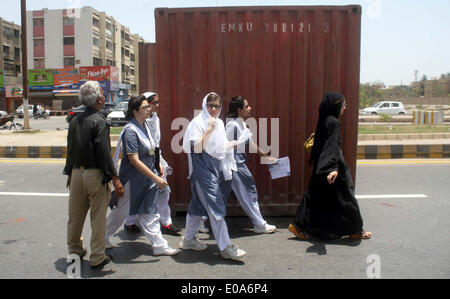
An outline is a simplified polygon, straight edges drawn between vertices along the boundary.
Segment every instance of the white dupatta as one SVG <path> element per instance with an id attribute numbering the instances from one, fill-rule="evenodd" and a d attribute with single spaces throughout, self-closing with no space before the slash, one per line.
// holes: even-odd
<path id="1" fill-rule="evenodd" d="M 232 170 L 238 171 L 237 170 L 236 164 L 233 153 L 232 148 L 229 148 L 229 142 L 227 138 L 223 121 L 217 117 L 212 119 L 216 124 L 214 131 L 210 134 L 208 143 L 204 144 L 203 148 L 209 155 L 218 160 L 221 161 L 221 170 L 224 176 L 225 180 L 232 180 Z M 214 93 L 209 93 L 204 98 L 202 104 L 202 112 L 193 119 L 189 124 L 186 130 L 183 140 L 183 151 L 188 154 L 189 170 L 189 178 L 191 177 L 193 169 L 191 155 L 191 141 L 197 142 L 208 129 L 210 119 L 212 118 L 207 109 L 207 99 L 209 95 Z"/>
<path id="2" fill-rule="evenodd" d="M 137 127 L 138 126 L 134 123 L 135 121 L 133 118 L 122 130 L 120 136 L 117 143 L 115 152 L 113 160 L 116 170 L 119 171 L 118 163 L 122 149 L 122 138 L 125 131 L 125 129 L 129 128 L 130 129 L 136 133 L 138 137 L 140 142 L 144 143 L 149 150 L 154 152 L 156 145 L 155 141 L 153 139 L 148 127 L 144 121 L 144 126 L 147 132 L 148 136 L 148 137 L 143 133 L 141 129 Z"/>

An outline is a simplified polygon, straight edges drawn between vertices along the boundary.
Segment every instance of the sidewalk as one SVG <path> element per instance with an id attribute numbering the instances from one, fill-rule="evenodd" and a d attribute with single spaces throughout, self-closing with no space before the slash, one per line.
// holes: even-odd
<path id="1" fill-rule="evenodd" d="M 357 154 L 357 159 L 387 159 L 410 158 L 450 158 L 450 133 L 430 133 L 428 134 L 415 134 L 359 135 Z M 16 133 L 11 131 L 2 130 L 0 133 L 0 158 L 66 158 L 67 130 L 55 131 L 40 131 L 32 134 Z M 114 150 L 118 136 L 117 135 L 111 135 L 111 145 Z"/>

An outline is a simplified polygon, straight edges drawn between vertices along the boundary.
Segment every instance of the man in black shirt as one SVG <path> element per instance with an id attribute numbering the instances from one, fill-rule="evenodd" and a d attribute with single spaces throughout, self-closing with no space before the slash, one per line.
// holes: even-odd
<path id="1" fill-rule="evenodd" d="M 80 87 L 80 101 L 87 107 L 85 112 L 75 118 L 70 122 L 67 140 L 67 156 L 64 174 L 68 175 L 67 186 L 70 190 L 68 230 L 67 238 L 69 254 L 76 254 L 82 257 L 86 254 L 81 237 L 83 227 L 87 213 L 90 207 L 90 216 L 92 232 L 90 244 L 91 248 L 90 263 L 93 268 L 100 267 L 108 263 L 110 259 L 105 253 L 106 213 L 111 194 L 110 181 L 112 180 L 117 198 L 123 197 L 124 190 L 112 160 L 110 141 L 110 128 L 104 116 L 97 112 L 105 106 L 103 91 L 98 82 L 89 81 Z"/>

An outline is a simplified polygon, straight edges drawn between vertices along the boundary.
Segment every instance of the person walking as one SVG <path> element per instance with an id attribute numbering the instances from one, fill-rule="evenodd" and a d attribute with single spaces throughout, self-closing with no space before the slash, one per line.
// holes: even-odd
<path id="1" fill-rule="evenodd" d="M 128 215 L 129 211 L 129 198 L 124 198 L 119 202 L 114 202 L 110 203 L 111 211 L 107 217 L 106 244 L 107 248 L 113 248 L 109 238 L 115 233 L 125 220 L 124 229 L 134 233 L 140 233 L 139 222 L 137 215 Z M 151 117 L 146 119 L 150 134 L 155 142 L 155 167 L 160 177 L 167 181 L 166 176 L 172 173 L 172 169 L 164 159 L 159 149 L 161 137 L 159 116 L 157 115 L 159 104 L 159 99 L 157 94 L 152 92 L 147 92 L 142 95 L 146 98 L 151 107 L 150 112 Z M 177 236 L 181 230 L 172 223 L 171 212 L 169 204 L 170 193 L 171 191 L 169 185 L 166 188 L 157 192 L 156 197 L 157 210 L 160 217 L 161 231 L 164 233 Z M 122 145 L 122 137 L 125 130 L 122 131 L 118 141 L 114 158 L 114 162 L 117 167 Z"/>
<path id="2" fill-rule="evenodd" d="M 226 211 L 226 199 L 223 194 L 225 188 L 229 188 L 232 176 L 232 169 L 236 167 L 232 152 L 227 152 L 234 144 L 228 142 L 223 122 L 219 117 L 223 101 L 217 93 L 209 93 L 204 98 L 202 104 L 202 112 L 189 123 L 183 139 L 183 151 L 188 154 L 189 170 L 189 175 L 192 197 L 187 211 L 185 232 L 179 247 L 186 250 L 207 250 L 207 245 L 199 242 L 195 237 L 199 230 L 204 216 L 208 216 L 214 236 L 223 258 L 228 259 L 238 260 L 245 256 L 246 252 L 233 245 L 230 239 L 227 225 L 225 221 Z"/>
<path id="3" fill-rule="evenodd" d="M 289 225 L 289 231 L 302 240 L 306 240 L 311 236 L 319 239 L 328 240 L 335 239 L 345 236 L 349 236 L 353 239 L 371 239 L 371 233 L 363 230 L 363 222 L 358 204 L 354 194 L 354 186 L 349 169 L 344 159 L 341 144 L 340 123 L 339 118 L 343 115 L 347 105 L 344 96 L 339 93 L 325 93 L 319 107 L 319 117 L 314 138 L 314 144 L 311 152 L 310 161 L 313 171 L 308 188 L 304 195 L 296 214 L 294 223 Z"/>
<path id="4" fill-rule="evenodd" d="M 81 237 L 83 227 L 88 210 L 90 209 L 90 216 L 92 232 L 90 246 L 91 250 L 90 261 L 92 268 L 100 267 L 110 262 L 110 257 L 105 254 L 105 245 L 106 213 L 111 194 L 109 183 L 112 179 L 117 198 L 121 198 L 124 193 L 124 189 L 119 179 L 111 157 L 110 134 L 110 128 L 104 116 L 98 112 L 105 106 L 105 99 L 103 91 L 98 82 L 88 81 L 80 87 L 80 99 L 82 104 L 86 106 L 86 110 L 70 122 L 67 139 L 67 156 L 64 174 L 68 176 L 66 187 L 70 188 L 69 207 L 69 216 L 67 230 L 67 241 L 69 254 L 76 254 L 82 257 L 86 254 Z"/>
<path id="5" fill-rule="evenodd" d="M 238 140 L 238 146 L 234 150 L 234 156 L 237 167 L 237 171 L 233 171 L 233 177 L 231 185 L 234 193 L 244 211 L 250 218 L 254 227 L 253 230 L 256 233 L 272 233 L 276 231 L 276 226 L 268 224 L 263 218 L 260 211 L 258 201 L 258 195 L 255 181 L 246 164 L 248 149 L 256 150 L 260 156 L 269 159 L 273 164 L 277 160 L 273 158 L 269 158 L 267 154 L 262 152 L 258 145 L 255 144 L 252 139 L 252 134 L 244 122 L 250 117 L 252 109 L 247 100 L 241 96 L 233 97 L 229 105 L 229 110 L 227 116 L 226 132 L 228 140 Z M 225 195 L 228 199 L 229 194 Z"/>
<path id="6" fill-rule="evenodd" d="M 146 120 L 150 115 L 151 107 L 145 96 L 142 95 L 138 97 L 131 98 L 128 105 L 127 118 L 130 122 L 124 127 L 121 136 L 122 145 L 120 145 L 116 149 L 116 157 L 122 150 L 123 157 L 120 167 L 119 174 L 122 183 L 125 187 L 125 192 L 124 199 L 117 204 L 117 208 L 112 210 L 108 217 L 108 230 L 104 237 L 106 236 L 106 242 L 110 248 L 109 238 L 118 228 L 123 222 L 128 214 L 132 216 L 136 215 L 140 225 L 143 230 L 145 235 L 153 246 L 153 254 L 157 256 L 160 255 L 177 255 L 179 251 L 168 246 L 168 242 L 162 237 L 159 220 L 160 216 L 157 211 L 158 191 L 168 188 L 168 183 L 162 176 L 158 175 L 156 163 L 156 144 L 153 138 Z"/>

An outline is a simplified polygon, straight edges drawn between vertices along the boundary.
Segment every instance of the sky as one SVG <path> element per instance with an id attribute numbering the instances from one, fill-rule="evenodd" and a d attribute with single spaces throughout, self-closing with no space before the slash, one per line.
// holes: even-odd
<path id="1" fill-rule="evenodd" d="M 361 83 L 381 81 L 387 85 L 407 85 L 415 80 L 415 70 L 417 70 L 419 80 L 424 74 L 429 78 L 438 77 L 443 73 L 450 73 L 450 0 L 355 0 L 351 1 L 335 0 L 296 1 L 290 0 L 143 0 L 31 0 L 27 0 L 27 10 L 39 10 L 43 8 L 60 9 L 90 6 L 99 11 L 104 11 L 122 24 L 130 28 L 131 32 L 139 34 L 148 42 L 155 42 L 155 32 L 154 9 L 162 7 L 174 8 L 181 7 L 266 6 L 305 5 L 346 5 L 357 4 L 361 5 L 363 10 L 361 36 Z M 20 1 L 0 0 L 0 17 L 17 24 L 21 23 L 20 12 Z"/>

